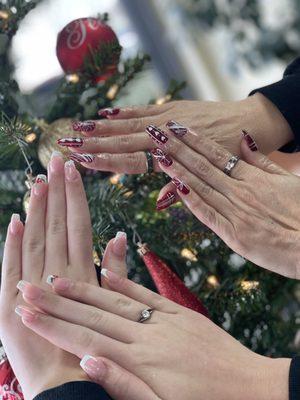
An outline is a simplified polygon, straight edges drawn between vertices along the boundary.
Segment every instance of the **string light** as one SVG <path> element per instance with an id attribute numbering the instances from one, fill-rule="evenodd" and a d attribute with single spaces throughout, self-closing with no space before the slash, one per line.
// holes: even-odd
<path id="1" fill-rule="evenodd" d="M 95 249 L 94 251 L 93 249 L 93 260 L 95 265 L 100 266 L 101 264 L 101 262 L 98 254 Z"/>
<path id="2" fill-rule="evenodd" d="M 214 288 L 216 288 L 220 286 L 220 284 L 216 276 L 215 275 L 211 275 L 207 277 L 207 283 Z"/>
<path id="3" fill-rule="evenodd" d="M 114 175 L 109 178 L 111 179 L 109 179 L 112 184 L 117 185 L 120 181 L 121 174 L 114 174 Z"/>
<path id="4" fill-rule="evenodd" d="M 7 11 L 1 10 L 0 11 L 0 18 L 4 19 L 8 19 L 9 17 L 9 13 Z"/>
<path id="5" fill-rule="evenodd" d="M 28 143 L 32 143 L 36 140 L 37 136 L 35 133 L 30 133 L 25 136 L 25 141 Z"/>
<path id="6" fill-rule="evenodd" d="M 185 248 L 181 250 L 181 256 L 191 261 L 197 261 L 197 257 L 196 256 L 190 249 Z"/>
<path id="7" fill-rule="evenodd" d="M 156 100 L 155 104 L 160 105 L 162 105 L 166 103 L 172 99 L 170 98 L 172 98 L 170 94 L 167 94 L 166 96 L 159 98 Z"/>
<path id="8" fill-rule="evenodd" d="M 77 74 L 71 74 L 66 76 L 66 80 L 71 83 L 78 83 L 79 81 L 79 75 Z"/>
<path id="9" fill-rule="evenodd" d="M 250 291 L 258 288 L 259 284 L 259 282 L 257 281 L 249 281 L 243 280 L 245 281 L 242 281 L 240 285 L 241 285 L 241 288 L 245 291 Z"/>
<path id="10" fill-rule="evenodd" d="M 119 85 L 115 84 L 113 84 L 107 92 L 106 97 L 110 100 L 114 100 L 119 90 Z"/>

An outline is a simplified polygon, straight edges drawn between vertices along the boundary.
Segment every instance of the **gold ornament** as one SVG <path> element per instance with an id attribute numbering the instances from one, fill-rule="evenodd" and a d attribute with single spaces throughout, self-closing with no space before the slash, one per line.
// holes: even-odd
<path id="1" fill-rule="evenodd" d="M 23 200 L 22 205 L 23 203 L 23 209 L 26 215 L 27 215 L 29 207 L 30 197 L 30 191 L 28 190 L 25 194 Z"/>
<path id="2" fill-rule="evenodd" d="M 214 288 L 218 288 L 220 285 L 220 284 L 216 276 L 215 275 L 211 275 L 207 277 L 207 282 L 210 286 Z"/>
<path id="3" fill-rule="evenodd" d="M 40 137 L 39 141 L 38 150 L 38 156 L 41 163 L 46 170 L 53 151 L 60 151 L 64 155 L 66 160 L 68 159 L 68 154 L 71 152 L 68 148 L 57 145 L 57 140 L 61 138 L 68 137 L 82 137 L 82 134 L 73 130 L 72 125 L 72 119 L 68 118 L 62 118 L 57 120 L 50 124 L 46 124 L 45 122 L 38 122 L 43 132 Z"/>

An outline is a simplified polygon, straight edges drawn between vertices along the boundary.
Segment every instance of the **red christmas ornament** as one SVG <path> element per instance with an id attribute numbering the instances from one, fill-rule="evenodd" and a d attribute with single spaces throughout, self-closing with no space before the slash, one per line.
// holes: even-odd
<path id="1" fill-rule="evenodd" d="M 22 400 L 24 399 L 23 395 L 22 390 L 16 377 L 11 367 L 4 351 L 3 346 L 0 349 L 0 400 Z"/>
<path id="2" fill-rule="evenodd" d="M 160 294 L 165 297 L 183 306 L 191 309 L 204 315 L 204 316 L 209 317 L 209 315 L 207 310 L 199 299 L 191 292 L 174 272 L 170 268 L 166 263 L 162 260 L 144 244 L 140 244 L 138 252 L 142 257 L 145 264 Z"/>
<path id="3" fill-rule="evenodd" d="M 61 66 L 65 72 L 69 74 L 71 73 L 84 72 L 84 64 L 87 58 L 92 61 L 92 54 L 101 51 L 101 46 L 109 44 L 115 44 L 119 45 L 118 39 L 114 31 L 106 24 L 100 20 L 95 18 L 81 18 L 73 21 L 66 25 L 58 35 L 57 40 L 56 53 Z M 105 80 L 117 71 L 117 65 L 119 61 L 119 54 L 116 55 L 113 65 L 109 65 L 104 71 L 101 71 L 101 76 L 98 77 L 97 81 Z M 97 69 L 95 65 L 95 75 L 97 75 Z"/>

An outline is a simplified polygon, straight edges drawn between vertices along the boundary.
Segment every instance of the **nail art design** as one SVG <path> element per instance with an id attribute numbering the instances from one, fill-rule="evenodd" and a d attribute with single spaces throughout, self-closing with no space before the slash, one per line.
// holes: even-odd
<path id="1" fill-rule="evenodd" d="M 60 145 L 66 147 L 80 147 L 82 146 L 84 142 L 82 138 L 62 138 L 57 141 L 57 143 Z"/>
<path id="2" fill-rule="evenodd" d="M 169 120 L 166 125 L 170 131 L 171 131 L 178 137 L 182 137 L 186 134 L 188 133 L 188 129 L 182 125 L 173 120 Z"/>
<path id="3" fill-rule="evenodd" d="M 249 147 L 252 152 L 253 150 L 253 152 L 258 150 L 258 148 L 256 143 L 252 137 L 251 137 L 247 131 L 243 130 L 242 129 L 242 134 L 246 141 L 248 146 Z"/>
<path id="4" fill-rule="evenodd" d="M 157 143 L 161 145 L 161 144 L 165 144 L 168 140 L 168 137 L 164 131 L 153 125 L 150 125 L 146 127 L 146 131 L 153 140 Z"/>
<path id="5" fill-rule="evenodd" d="M 187 195 L 190 191 L 191 190 L 187 187 L 188 186 L 184 184 L 183 181 L 182 181 L 176 177 L 175 176 L 172 180 L 172 183 L 176 186 L 179 191 L 185 195 Z"/>
<path id="6" fill-rule="evenodd" d="M 52 286 L 55 279 L 59 277 L 56 275 L 48 275 L 47 280 L 46 278 L 46 283 Z"/>
<path id="7" fill-rule="evenodd" d="M 162 198 L 157 201 L 156 206 L 156 210 L 159 211 L 167 208 L 176 202 L 176 195 L 172 192 L 167 192 Z"/>
<path id="8" fill-rule="evenodd" d="M 92 163 L 95 158 L 96 157 L 92 154 L 88 154 L 74 153 L 70 153 L 69 158 L 74 161 L 76 161 L 80 163 Z"/>
<path id="9" fill-rule="evenodd" d="M 155 148 L 157 149 L 153 149 L 151 152 L 154 158 L 158 160 L 158 162 L 167 167 L 171 166 L 173 164 L 173 160 L 172 159 L 169 155 L 159 148 Z"/>
<path id="10" fill-rule="evenodd" d="M 72 123 L 72 127 L 74 131 L 85 132 L 90 132 L 94 130 L 96 126 L 95 122 L 93 121 L 76 121 Z"/>
<path id="11" fill-rule="evenodd" d="M 120 108 L 104 108 L 106 109 L 102 109 L 98 111 L 98 115 L 102 117 L 104 117 L 116 115 L 120 112 Z"/>
<path id="12" fill-rule="evenodd" d="M 46 175 L 40 174 L 38 175 L 37 176 L 35 180 L 35 183 L 47 183 L 47 179 Z"/>

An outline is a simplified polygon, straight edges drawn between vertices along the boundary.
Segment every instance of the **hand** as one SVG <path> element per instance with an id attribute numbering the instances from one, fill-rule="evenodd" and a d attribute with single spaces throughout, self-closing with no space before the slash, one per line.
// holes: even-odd
<path id="1" fill-rule="evenodd" d="M 0 336 L 10 362 L 22 388 L 26 400 L 31 399 L 44 390 L 74 380 L 90 380 L 79 366 L 79 360 L 74 356 L 57 348 L 42 338 L 24 328 L 14 310 L 17 304 L 22 304 L 22 295 L 16 288 L 17 281 L 29 279 L 40 287 L 50 288 L 44 281 L 50 271 L 56 274 L 61 274 L 86 281 L 95 286 L 99 286 L 94 267 L 92 253 L 92 239 L 88 208 L 84 190 L 79 172 L 75 168 L 73 163 L 67 163 L 64 168 L 63 159 L 56 153 L 52 158 L 49 168 L 49 186 L 46 182 L 46 176 L 40 176 L 32 189 L 27 219 L 24 227 L 18 216 L 14 215 L 8 230 L 4 253 L 4 258 L 2 268 L 2 282 L 0 296 Z M 110 242 L 105 253 L 104 263 L 110 262 L 116 267 L 115 271 L 120 272 L 124 276 L 125 265 L 126 241 L 122 236 L 114 243 Z"/>
<path id="2" fill-rule="evenodd" d="M 300 239 L 300 219 L 298 209 L 298 205 L 300 194 L 300 179 L 284 170 L 257 151 L 257 147 L 252 139 L 248 134 L 242 142 L 241 148 L 243 157 L 246 162 L 239 160 L 234 168 L 230 177 L 222 171 L 232 154 L 211 140 L 190 130 L 187 134 L 180 138 L 166 132 L 157 131 L 154 126 L 147 129 L 158 145 L 157 134 L 163 134 L 165 139 L 154 152 L 160 163 L 162 170 L 174 180 L 163 191 L 159 196 L 158 206 L 162 203 L 162 199 L 169 197 L 175 192 L 198 219 L 220 236 L 229 247 L 244 257 L 260 266 L 292 278 L 300 279 L 299 247 Z M 168 199 L 166 199 L 164 206 L 168 206 Z"/>
<path id="3" fill-rule="evenodd" d="M 147 171 L 147 162 L 144 150 L 150 150 L 154 147 L 153 143 L 145 133 L 146 125 L 153 124 L 162 128 L 166 121 L 174 119 L 184 125 L 224 146 L 227 150 L 235 154 L 240 154 L 240 140 L 239 133 L 243 129 L 250 131 L 263 153 L 267 154 L 292 140 L 293 134 L 286 120 L 275 106 L 261 94 L 255 94 L 242 101 L 230 102 L 175 101 L 162 105 L 154 105 L 131 108 L 105 110 L 99 115 L 106 116 L 108 120 L 78 122 L 74 124 L 74 129 L 87 135 L 87 138 L 63 138 L 58 141 L 60 145 L 69 147 L 74 152 L 69 156 L 76 161 L 80 162 L 86 167 L 98 170 L 125 173 L 143 173 Z M 160 166 L 154 158 L 154 171 L 160 171 Z"/>
<path id="4" fill-rule="evenodd" d="M 289 359 L 270 359 L 256 354 L 250 351 L 204 316 L 174 303 L 110 271 L 102 270 L 111 291 L 63 278 L 56 278 L 53 283 L 55 294 L 42 290 L 27 282 L 23 288 L 24 300 L 31 306 L 23 308 L 22 320 L 25 325 L 39 335 L 65 350 L 83 358 L 81 365 L 91 378 L 102 385 L 112 397 L 124 400 L 157 400 L 161 399 L 170 400 L 176 399 L 237 400 L 288 400 L 288 389 Z M 154 311 L 150 319 L 142 324 L 137 322 L 142 311 L 151 307 Z M 44 312 L 33 311 L 34 307 Z"/>

